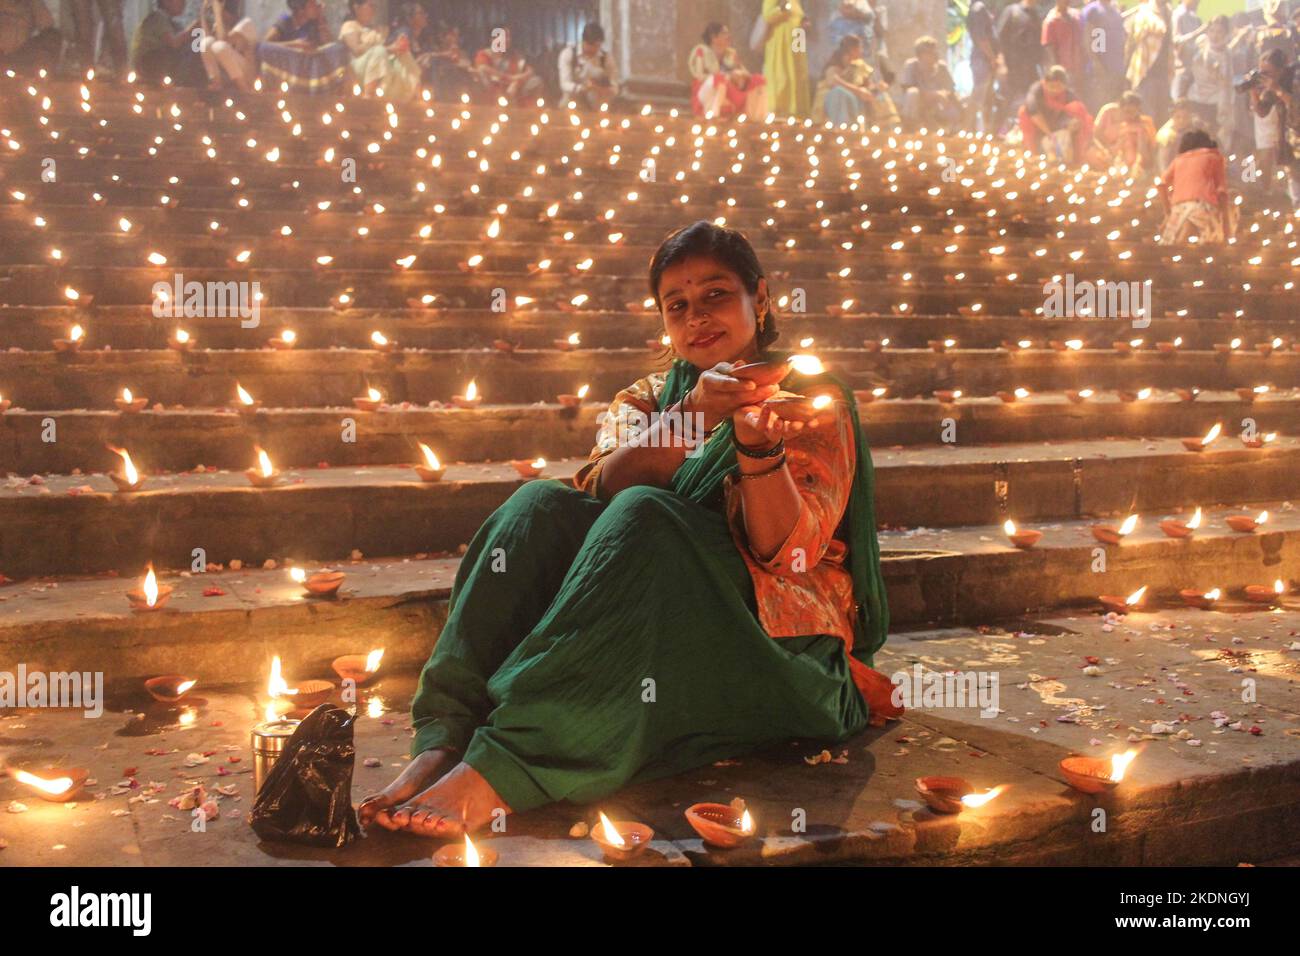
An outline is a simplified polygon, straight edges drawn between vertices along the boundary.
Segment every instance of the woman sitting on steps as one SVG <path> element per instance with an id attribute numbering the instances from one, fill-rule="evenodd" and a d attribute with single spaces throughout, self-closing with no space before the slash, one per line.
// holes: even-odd
<path id="1" fill-rule="evenodd" d="M 654 373 L 618 393 L 604 418 L 591 457 L 570 486 L 554 479 L 527 482 L 487 519 L 467 548 L 452 590 L 447 622 L 422 673 L 413 704 L 413 759 L 392 784 L 359 805 L 361 822 L 436 837 L 453 837 L 491 822 L 495 816 L 563 800 L 591 802 L 634 782 L 664 777 L 792 738 L 842 740 L 893 714 L 890 681 L 870 666 L 889 626 L 874 518 L 872 467 L 851 391 L 830 375 L 791 373 L 781 387 L 809 400 L 763 405 L 778 394 L 778 385 L 732 373 L 738 364 L 773 361 L 777 334 L 767 281 L 752 247 L 741 233 L 700 221 L 669 236 L 650 261 L 650 283 L 676 357 L 667 372 Z M 799 421 L 820 395 L 818 418 Z M 682 421 L 703 423 L 692 434 Z"/>

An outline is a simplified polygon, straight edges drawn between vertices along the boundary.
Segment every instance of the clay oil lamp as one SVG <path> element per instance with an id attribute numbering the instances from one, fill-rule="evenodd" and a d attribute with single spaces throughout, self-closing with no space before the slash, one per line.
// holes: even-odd
<path id="1" fill-rule="evenodd" d="M 352 308 L 354 304 L 354 292 L 351 288 L 335 294 L 330 300 L 331 307 L 338 312 L 345 312 Z"/>
<path id="2" fill-rule="evenodd" d="M 458 408 L 465 409 L 473 409 L 479 407 L 482 402 L 482 397 L 479 393 L 476 385 L 476 381 L 472 379 L 468 384 L 464 393 L 459 395 L 452 395 L 452 403 Z"/>
<path id="3" fill-rule="evenodd" d="M 121 392 L 120 396 L 114 399 L 115 406 L 121 411 L 125 413 L 135 413 L 140 411 L 146 407 L 148 403 L 147 397 L 136 397 L 129 388 L 124 387 Z"/>
<path id="4" fill-rule="evenodd" d="M 237 382 L 236 385 L 236 407 L 241 413 L 248 414 L 255 413 L 261 404 L 253 398 L 250 393 Z"/>
<path id="5" fill-rule="evenodd" d="M 1212 610 L 1221 596 L 1222 592 L 1220 588 L 1215 588 L 1207 592 L 1202 593 L 1195 589 L 1183 589 L 1179 591 L 1179 596 L 1187 606 L 1205 610 Z"/>
<path id="6" fill-rule="evenodd" d="M 418 442 L 419 446 L 424 459 L 424 463 L 411 466 L 423 482 L 433 482 L 440 481 L 444 475 L 446 468 L 439 460 L 431 448 L 423 442 Z"/>
<path id="7" fill-rule="evenodd" d="M 493 346 L 495 350 L 507 353 L 511 353 L 515 351 L 518 344 L 505 339 L 494 339 Z"/>
<path id="8" fill-rule="evenodd" d="M 1157 350 L 1163 354 L 1170 355 L 1175 353 L 1182 343 L 1182 337 L 1177 337 L 1172 341 L 1165 341 L 1157 342 Z"/>
<path id="9" fill-rule="evenodd" d="M 1116 353 L 1121 354 L 1127 354 L 1140 349 L 1143 343 L 1143 339 L 1139 338 L 1126 341 L 1121 340 L 1112 342 L 1112 346 Z"/>
<path id="10" fill-rule="evenodd" d="M 0 415 L 4 414 L 11 406 L 11 400 L 7 399 L 0 395 Z"/>
<path id="11" fill-rule="evenodd" d="M 1000 786 L 980 794 L 975 794 L 973 785 L 963 778 L 944 776 L 929 776 L 918 778 L 915 782 L 915 788 L 933 812 L 944 814 L 956 814 L 964 809 L 982 806 L 998 796 L 1006 787 Z"/>
<path id="12" fill-rule="evenodd" d="M 878 340 L 874 339 L 868 339 L 863 341 L 863 347 L 867 352 L 876 353 L 880 352 L 889 345 L 890 339 L 886 337 Z"/>
<path id="13" fill-rule="evenodd" d="M 1118 545 L 1122 543 L 1123 538 L 1127 537 L 1136 527 L 1138 520 L 1138 514 L 1131 514 L 1117 527 L 1107 524 L 1099 524 L 1091 526 L 1091 533 L 1095 539 L 1105 544 Z"/>
<path id="14" fill-rule="evenodd" d="M 463 272 L 469 273 L 475 270 L 483 261 L 485 257 L 481 254 L 475 254 L 466 260 L 457 262 L 457 267 Z"/>
<path id="15" fill-rule="evenodd" d="M 1121 597 L 1110 595 L 1100 595 L 1099 601 L 1107 611 L 1119 614 L 1126 614 L 1138 608 L 1143 602 L 1147 589 L 1145 585 L 1126 597 Z"/>
<path id="16" fill-rule="evenodd" d="M 755 826 L 747 808 L 724 804 L 704 802 L 692 805 L 685 812 L 685 819 L 706 844 L 718 848 L 729 849 L 740 845 L 750 839 L 755 833 Z"/>
<path id="17" fill-rule="evenodd" d="M 1242 436 L 1242 442 L 1245 447 L 1250 448 L 1261 448 L 1276 441 L 1278 436 L 1276 432 L 1271 432 L 1264 434 L 1255 433 L 1249 438 Z"/>
<path id="18" fill-rule="evenodd" d="M 1081 792 L 1091 794 L 1099 794 L 1115 788 L 1124 778 L 1128 768 L 1139 752 L 1135 749 L 1130 749 L 1124 753 L 1113 755 L 1110 759 L 1082 756 L 1073 756 L 1065 758 L 1058 765 L 1068 785 Z"/>
<path id="19" fill-rule="evenodd" d="M 1183 445 L 1186 450 L 1194 452 L 1199 452 L 1203 451 L 1221 435 L 1222 429 L 1222 423 L 1216 423 L 1202 438 L 1185 438 L 1181 439 Z"/>
<path id="20" fill-rule="evenodd" d="M 194 341 L 193 336 L 186 330 L 178 327 L 168 341 L 168 347 L 173 350 L 182 352 L 188 351 L 193 347 Z"/>
<path id="21" fill-rule="evenodd" d="M 1253 387 L 1244 387 L 1235 389 L 1235 391 L 1241 401 L 1247 403 L 1253 403 L 1255 399 L 1264 395 L 1269 391 L 1269 386 L 1264 385 Z"/>
<path id="22" fill-rule="evenodd" d="M 511 460 L 510 464 L 513 466 L 522 478 L 534 478 L 541 475 L 547 464 L 546 459 L 539 457 L 533 460 Z"/>
<path id="23" fill-rule="evenodd" d="M 498 860 L 498 854 L 488 847 L 477 848 L 466 834 L 463 845 L 452 843 L 439 848 L 433 855 L 433 864 L 437 867 L 494 867 Z"/>
<path id="24" fill-rule="evenodd" d="M 369 343 L 371 348 L 376 351 L 387 353 L 393 352 L 397 348 L 397 343 L 391 340 L 380 331 L 376 330 L 371 333 L 369 339 Z"/>
<path id="25" fill-rule="evenodd" d="M 283 329 L 280 334 L 268 340 L 266 345 L 275 350 L 291 350 L 296 346 L 297 340 L 297 336 L 295 331 L 291 329 Z"/>
<path id="26" fill-rule="evenodd" d="M 946 404 L 951 404 L 956 402 L 962 395 L 962 390 L 958 389 L 954 390 L 948 389 L 939 389 L 932 393 L 934 398 L 941 403 Z"/>
<path id="27" fill-rule="evenodd" d="M 1124 402 L 1129 403 L 1148 400 L 1152 393 L 1152 388 L 1144 388 L 1135 392 L 1130 390 L 1117 390 L 1117 396 Z"/>
<path id="28" fill-rule="evenodd" d="M 877 387 L 870 390 L 855 390 L 854 394 L 856 399 L 859 404 L 869 404 L 885 396 L 889 390 L 885 387 Z"/>
<path id="29" fill-rule="evenodd" d="M 109 450 L 121 457 L 123 465 L 122 473 L 112 472 L 108 473 L 110 478 L 116 486 L 119 492 L 134 492 L 141 489 L 145 481 L 144 476 L 140 475 L 126 449 L 117 448 L 109 445 Z"/>
<path id="30" fill-rule="evenodd" d="M 1202 522 L 1202 509 L 1198 506 L 1191 517 L 1186 521 L 1175 518 L 1164 519 L 1160 523 L 1161 530 L 1170 538 L 1190 538 Z"/>
<path id="31" fill-rule="evenodd" d="M 1242 344 L 1242 338 L 1234 338 L 1228 343 L 1215 343 L 1213 347 L 1215 351 L 1224 354 L 1230 354 L 1238 350 Z"/>
<path id="32" fill-rule="evenodd" d="M 177 703 L 189 693 L 197 683 L 195 679 L 181 675 L 172 674 L 159 676 L 147 679 L 144 683 L 145 689 L 155 700 L 165 703 Z"/>
<path id="33" fill-rule="evenodd" d="M 140 586 L 127 592 L 126 596 L 132 610 L 142 612 L 157 611 L 165 606 L 173 591 L 171 586 L 158 583 L 154 570 L 150 564 Z"/>
<path id="34" fill-rule="evenodd" d="M 647 348 L 652 351 L 658 351 L 662 349 L 667 349 L 671 348 L 671 338 L 665 333 L 657 339 L 645 339 Z"/>
<path id="35" fill-rule="evenodd" d="M 1183 402 L 1191 402 L 1196 400 L 1200 393 L 1200 389 L 1195 387 L 1189 388 L 1180 388 L 1173 389 L 1175 393 Z"/>
<path id="36" fill-rule="evenodd" d="M 831 303 L 826 306 L 826 312 L 829 317 L 834 318 L 838 318 L 849 312 L 854 308 L 855 300 L 849 298 L 842 300 L 839 304 Z"/>
<path id="37" fill-rule="evenodd" d="M 1256 343 L 1256 349 L 1262 356 L 1267 357 L 1274 351 L 1281 348 L 1285 343 L 1280 337 L 1276 337 L 1268 342 Z"/>
<path id="38" fill-rule="evenodd" d="M 53 340 L 53 346 L 56 351 L 70 353 L 79 351 L 84 343 L 85 334 L 82 326 L 78 324 L 74 324 L 71 328 L 67 339 L 57 339 Z"/>
<path id="39" fill-rule="evenodd" d="M 1029 397 L 1030 393 L 1027 389 L 1020 387 L 1010 391 L 998 391 L 996 394 L 999 399 L 1005 403 L 1010 404 Z"/>
<path id="40" fill-rule="evenodd" d="M 407 300 L 408 308 L 435 311 L 435 304 L 437 300 L 437 295 L 426 293 L 418 298 L 410 297 Z"/>
<path id="41" fill-rule="evenodd" d="M 653 830 L 644 824 L 627 821 L 612 822 L 600 811 L 600 822 L 590 829 L 591 838 L 602 848 L 605 859 L 609 862 L 620 862 L 628 860 L 640 854 L 649 844 L 653 836 Z"/>
<path id="42" fill-rule="evenodd" d="M 8 772 L 13 779 L 22 784 L 29 787 L 43 800 L 60 803 L 73 801 L 80 792 L 89 776 L 89 771 L 82 768 L 59 769 L 47 770 L 37 773 L 11 768 Z"/>
<path id="43" fill-rule="evenodd" d="M 371 412 L 377 411 L 383 404 L 383 394 L 371 386 L 367 386 L 367 395 L 353 398 L 354 407 L 360 410 Z"/>
<path id="44" fill-rule="evenodd" d="M 780 395 L 767 400 L 763 404 L 763 408 L 769 408 L 780 418 L 791 421 L 810 422 L 817 418 L 824 411 L 832 406 L 835 398 L 827 393 L 811 397 L 798 395 Z"/>
<path id="45" fill-rule="evenodd" d="M 309 574 L 297 567 L 291 567 L 288 573 L 294 582 L 300 584 L 309 595 L 320 597 L 332 597 L 336 596 L 345 578 L 344 572 L 331 569 L 323 569 Z"/>
<path id="46" fill-rule="evenodd" d="M 578 332 L 573 332 L 566 338 L 553 340 L 554 347 L 560 351 L 571 351 L 580 347 L 580 336 Z"/>
<path id="47" fill-rule="evenodd" d="M 1252 519 L 1249 515 L 1230 515 L 1224 520 L 1232 530 L 1243 533 L 1251 533 L 1268 520 L 1269 514 L 1267 509 Z"/>
<path id="48" fill-rule="evenodd" d="M 1065 394 L 1068 400 L 1074 403 L 1082 403 L 1093 397 L 1095 393 L 1094 389 L 1090 388 L 1075 390 L 1067 390 Z"/>
<path id="49" fill-rule="evenodd" d="M 344 680 L 352 680 L 358 686 L 363 685 L 373 678 L 379 669 L 384 653 L 384 649 L 380 648 L 370 651 L 367 655 L 356 654 L 344 655 L 337 658 L 332 662 L 332 669 Z"/>
<path id="50" fill-rule="evenodd" d="M 804 353 L 791 355 L 788 360 L 795 371 L 803 375 L 812 376 L 822 374 L 825 370 L 823 363 L 816 355 Z"/>
<path id="51" fill-rule="evenodd" d="M 788 376 L 794 367 L 789 361 L 769 361 L 746 363 L 734 366 L 731 371 L 732 377 L 754 382 L 757 387 L 778 384 Z"/>
<path id="52" fill-rule="evenodd" d="M 258 462 L 258 466 L 246 470 L 245 475 L 253 486 L 259 488 L 270 488 L 277 484 L 280 478 L 279 472 L 275 470 L 268 454 L 259 447 L 255 446 Z"/>
<path id="53" fill-rule="evenodd" d="M 1279 605 L 1286 590 L 1285 582 L 1279 577 L 1271 587 L 1260 585 L 1247 585 L 1244 590 L 1246 599 L 1250 602 L 1274 605 Z"/>
<path id="54" fill-rule="evenodd" d="M 1043 532 L 1031 529 L 1019 530 L 1012 519 L 1007 519 L 1004 525 L 1004 531 L 1011 543 L 1018 549 L 1026 550 L 1031 548 L 1039 542 Z"/>
<path id="55" fill-rule="evenodd" d="M 569 408 L 575 408 L 579 407 L 589 391 L 589 385 L 585 384 L 578 389 L 577 394 L 561 394 L 557 396 L 557 400 L 562 407 Z"/>
<path id="56" fill-rule="evenodd" d="M 928 347 L 936 353 L 944 353 L 950 348 L 954 347 L 956 343 L 955 339 L 948 338 L 940 340 L 928 340 Z"/>

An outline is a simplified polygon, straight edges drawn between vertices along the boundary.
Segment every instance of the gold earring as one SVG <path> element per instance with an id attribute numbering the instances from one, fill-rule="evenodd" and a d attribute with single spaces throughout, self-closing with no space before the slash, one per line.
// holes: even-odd
<path id="1" fill-rule="evenodd" d="M 759 331 L 764 331 L 767 314 L 765 311 L 764 313 L 757 315 L 757 327 Z"/>

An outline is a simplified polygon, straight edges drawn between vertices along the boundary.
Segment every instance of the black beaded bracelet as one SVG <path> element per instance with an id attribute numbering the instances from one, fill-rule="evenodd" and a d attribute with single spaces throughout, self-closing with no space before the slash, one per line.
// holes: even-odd
<path id="1" fill-rule="evenodd" d="M 743 445 L 736 440 L 733 432 L 732 439 L 732 443 L 737 453 L 751 459 L 762 460 L 776 458 L 784 453 L 784 443 L 783 439 L 779 440 L 772 448 L 762 452 L 757 452 Z"/>

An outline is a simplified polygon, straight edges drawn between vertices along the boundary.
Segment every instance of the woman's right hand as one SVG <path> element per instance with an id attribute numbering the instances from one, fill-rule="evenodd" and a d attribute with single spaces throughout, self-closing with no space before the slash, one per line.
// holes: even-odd
<path id="1" fill-rule="evenodd" d="M 779 385 L 758 385 L 751 381 L 732 376 L 730 372 L 738 363 L 722 362 L 701 373 L 695 385 L 683 401 L 683 413 L 702 413 L 705 430 L 711 430 L 743 406 L 759 404 L 779 392 Z"/>

